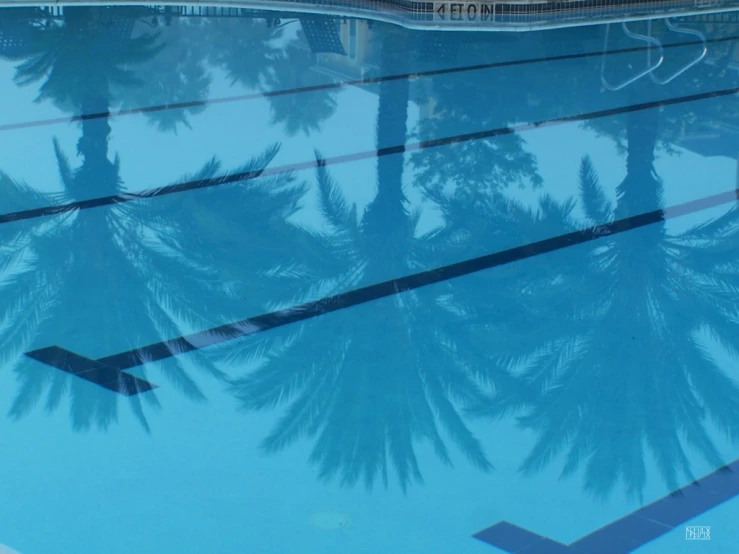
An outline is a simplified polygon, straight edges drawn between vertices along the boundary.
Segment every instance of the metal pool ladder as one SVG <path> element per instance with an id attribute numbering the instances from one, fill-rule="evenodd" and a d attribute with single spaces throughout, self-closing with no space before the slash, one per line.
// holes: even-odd
<path id="1" fill-rule="evenodd" d="M 699 55 L 670 76 L 661 79 L 656 76 L 654 72 L 664 61 L 664 48 L 661 42 L 652 35 L 652 20 L 647 21 L 647 34 L 636 33 L 629 28 L 626 21 L 621 23 L 622 28 L 626 36 L 646 43 L 647 64 L 644 70 L 629 78 L 619 83 L 614 84 L 608 81 L 605 74 L 608 52 L 608 44 L 611 24 L 607 24 L 604 45 L 601 68 L 601 80 L 605 89 L 612 91 L 618 91 L 648 75 L 654 83 L 662 85 L 669 83 L 703 60 L 707 53 L 707 42 L 705 36 L 700 31 L 677 26 L 668 18 L 664 18 L 666 27 L 671 31 L 678 34 L 684 34 L 697 37 L 702 47 Z M 653 48 L 657 49 L 657 59 L 653 62 Z"/>

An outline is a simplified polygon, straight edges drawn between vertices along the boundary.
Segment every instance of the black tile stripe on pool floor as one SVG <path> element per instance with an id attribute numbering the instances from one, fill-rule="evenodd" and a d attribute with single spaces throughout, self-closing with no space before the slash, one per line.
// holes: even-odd
<path id="1" fill-rule="evenodd" d="M 661 221 L 736 201 L 739 194 L 739 189 L 623 219 L 519 247 L 359 289 L 299 306 L 267 314 L 210 330 L 96 360 L 92 360 L 56 346 L 39 349 L 25 355 L 115 392 L 129 396 L 151 390 L 157 386 L 123 371 L 143 363 L 176 355 L 247 335 L 260 332 L 446 280 L 645 226 Z M 739 494 L 739 479 L 736 474 L 739 464 L 738 460 L 693 483 L 587 535 L 568 545 L 563 544 L 508 522 L 502 521 L 474 534 L 476 539 L 514 554 L 627 554 Z"/>
<path id="2" fill-rule="evenodd" d="M 412 143 L 391 146 L 378 149 L 290 164 L 283 166 L 186 182 L 149 189 L 134 193 L 126 193 L 19 211 L 0 215 L 0 224 L 61 214 L 76 210 L 82 210 L 120 204 L 138 200 L 149 199 L 178 193 L 230 184 L 265 176 L 285 174 L 314 168 L 321 164 L 326 165 L 333 165 L 430 148 L 477 140 L 486 139 L 528 131 L 542 127 L 578 122 L 650 109 L 682 104 L 698 101 L 729 96 L 739 93 L 739 87 L 733 87 L 728 89 L 724 89 L 606 109 L 545 120 L 537 122 L 497 128 Z"/>
<path id="3" fill-rule="evenodd" d="M 128 396 L 150 391 L 157 386 L 122 370 L 208 346 L 325 314 L 431 284 L 648 225 L 666 219 L 662 209 L 573 233 L 381 283 L 302 305 L 233 323 L 187 337 L 182 337 L 96 360 L 92 360 L 55 346 L 28 352 L 27 356 L 115 392 Z M 739 495 L 739 459 L 681 489 L 604 526 L 568 545 L 553 540 L 505 521 L 500 522 L 475 534 L 475 538 L 512 554 L 627 554 L 675 529 L 699 515 Z M 343 82 L 262 93 L 53 119 L 0 125 L 0 131 L 208 105 L 352 86 L 358 86 L 387 81 L 513 66 L 600 56 L 602 51 L 475 65 Z M 121 195 L 0 215 L 1 223 L 114 204 L 259 177 L 261 171 L 229 178 L 179 184 L 134 194 Z M 385 148 L 372 152 L 377 156 L 518 132 L 523 128 L 505 128 L 407 145 Z M 542 125 L 587 119 L 648 108 L 636 105 L 522 126 L 526 128 L 535 128 Z M 678 99 L 648 103 L 652 107 L 737 93 L 737 89 Z M 322 160 L 327 164 L 366 158 L 366 152 Z M 634 47 L 608 52 L 614 54 L 640 51 L 646 48 Z M 720 195 L 724 204 L 736 197 L 736 191 Z M 665 46 L 665 48 L 698 45 L 699 40 Z M 708 43 L 737 40 L 734 36 L 707 40 Z M 275 173 L 295 170 L 291 167 L 265 171 Z M 682 213 L 691 213 L 707 206 L 702 206 Z"/>
<path id="4" fill-rule="evenodd" d="M 520 246 L 367 286 L 288 308 L 260 315 L 199 332 L 93 360 L 72 353 L 58 346 L 51 346 L 27 352 L 26 356 L 110 389 L 112 376 L 119 376 L 124 370 L 280 327 L 420 288 L 584 243 L 725 204 L 737 202 L 738 190 L 732 190 L 670 207 L 628 217 Z M 154 386 L 145 381 L 134 383 L 144 388 L 133 390 L 129 382 L 123 394 L 136 394 Z M 98 376 L 105 376 L 104 383 L 97 383 Z M 103 372 L 100 366 L 111 369 L 108 373 Z M 81 362 L 82 366 L 76 366 L 76 360 Z"/>
<path id="5" fill-rule="evenodd" d="M 679 527 L 709 510 L 739 495 L 739 459 L 680 489 L 628 514 L 620 519 L 606 525 L 568 545 L 550 539 L 506 521 L 502 521 L 472 535 L 477 539 L 512 554 L 627 554 Z"/>
<path id="6" fill-rule="evenodd" d="M 140 114 L 246 101 L 256 99 L 336 89 L 353 86 L 364 86 L 383 82 L 413 78 L 425 78 L 450 74 L 540 63 L 544 63 L 589 58 L 603 55 L 602 51 L 577 53 L 519 60 L 502 61 L 400 74 L 375 77 L 272 91 L 219 98 L 166 104 L 120 110 L 113 112 L 104 112 L 57 118 L 4 124 L 0 124 L 0 132 L 35 127 Z M 645 46 L 609 50 L 605 55 L 616 55 L 648 50 Z M 665 49 L 679 47 L 701 45 L 701 41 L 696 40 L 663 45 Z M 707 44 L 736 41 L 739 36 L 728 36 L 705 40 Z"/>

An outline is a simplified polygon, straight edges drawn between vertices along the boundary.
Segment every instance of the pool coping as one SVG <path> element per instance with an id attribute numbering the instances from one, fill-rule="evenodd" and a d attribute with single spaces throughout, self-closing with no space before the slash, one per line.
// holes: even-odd
<path id="1" fill-rule="evenodd" d="M 209 9 L 215 17 L 222 16 L 225 10 L 238 10 L 256 16 L 279 12 L 297 15 L 322 15 L 368 19 L 416 30 L 451 31 L 505 31 L 514 32 L 562 28 L 675 17 L 688 17 L 739 11 L 739 0 L 468 0 L 461 1 L 435 0 L 430 1 L 404 0 L 250 0 L 190 1 L 160 0 L 155 3 L 126 0 L 107 2 L 84 0 L 39 1 L 35 0 L 0 0 L 0 8 L 24 7 L 59 8 L 70 6 L 143 6 L 162 11 L 169 6 L 201 11 L 200 15 L 208 15 Z"/>

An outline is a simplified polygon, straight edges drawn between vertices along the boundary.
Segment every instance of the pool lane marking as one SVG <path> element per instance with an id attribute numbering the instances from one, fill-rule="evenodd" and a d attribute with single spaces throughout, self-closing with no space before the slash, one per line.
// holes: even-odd
<path id="1" fill-rule="evenodd" d="M 423 78 L 460 73 L 540 63 L 545 63 L 589 58 L 603 55 L 603 51 L 567 54 L 520 60 L 510 60 L 408 73 L 321 84 L 280 90 L 210 99 L 165 104 L 143 107 L 65 117 L 5 124 L 0 124 L 0 132 L 14 130 L 59 124 L 158 112 L 162 111 L 192 108 L 288 95 L 339 89 L 352 86 L 363 86 L 392 81 Z M 616 55 L 644 51 L 648 48 L 640 46 L 613 50 L 606 53 L 608 55 Z M 702 41 L 695 41 L 663 45 L 664 49 L 687 46 L 703 45 Z M 739 39 L 739 35 L 705 40 L 707 44 L 734 41 Z"/>
<path id="2" fill-rule="evenodd" d="M 99 362 L 74 353 L 64 349 L 53 346 L 26 353 L 26 356 L 45 364 L 61 370 L 111 391 L 127 396 L 131 396 L 155 389 L 157 386 L 145 380 Z"/>
<path id="3" fill-rule="evenodd" d="M 738 189 L 709 196 L 663 209 L 655 210 L 516 247 L 348 291 L 314 301 L 264 314 L 94 360 L 80 356 L 57 346 L 52 346 L 28 352 L 26 356 L 93 382 L 102 374 L 100 385 L 112 390 L 124 381 L 124 370 L 284 326 L 420 288 L 584 243 L 717 206 L 737 201 L 739 193 Z M 139 389 L 126 384 L 129 388 L 117 392 L 136 394 L 149 389 Z M 136 386 L 154 388 L 151 384 L 138 380 Z"/>
<path id="4" fill-rule="evenodd" d="M 474 534 L 474 538 L 512 554 L 627 554 L 679 527 L 700 515 L 739 495 L 739 459 L 700 479 L 584 536 L 570 544 L 561 543 L 506 521 L 501 521 Z"/>
<path id="5" fill-rule="evenodd" d="M 393 146 L 284 165 L 277 167 L 231 174 L 212 178 L 190 181 L 137 192 L 126 193 L 13 212 L 0 215 L 0 224 L 66 213 L 75 210 L 81 210 L 119 204 L 244 181 L 263 176 L 276 176 L 313 168 L 376 158 L 382 156 L 422 150 L 428 148 L 451 145 L 529 131 L 540 128 L 618 115 L 650 109 L 734 95 L 739 93 L 739 86 L 727 89 L 700 93 L 680 97 L 658 100 L 567 116 L 536 122 L 472 132 L 458 135 Z"/>

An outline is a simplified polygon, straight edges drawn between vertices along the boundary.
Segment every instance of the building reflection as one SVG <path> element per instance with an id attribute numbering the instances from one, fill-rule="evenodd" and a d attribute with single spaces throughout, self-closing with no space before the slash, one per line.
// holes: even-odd
<path id="1" fill-rule="evenodd" d="M 366 20 L 344 19 L 337 22 L 339 39 L 344 51 L 322 52 L 316 54 L 316 62 L 312 70 L 339 80 L 360 80 L 376 75 L 379 69 L 379 45 L 375 39 L 372 22 Z"/>

